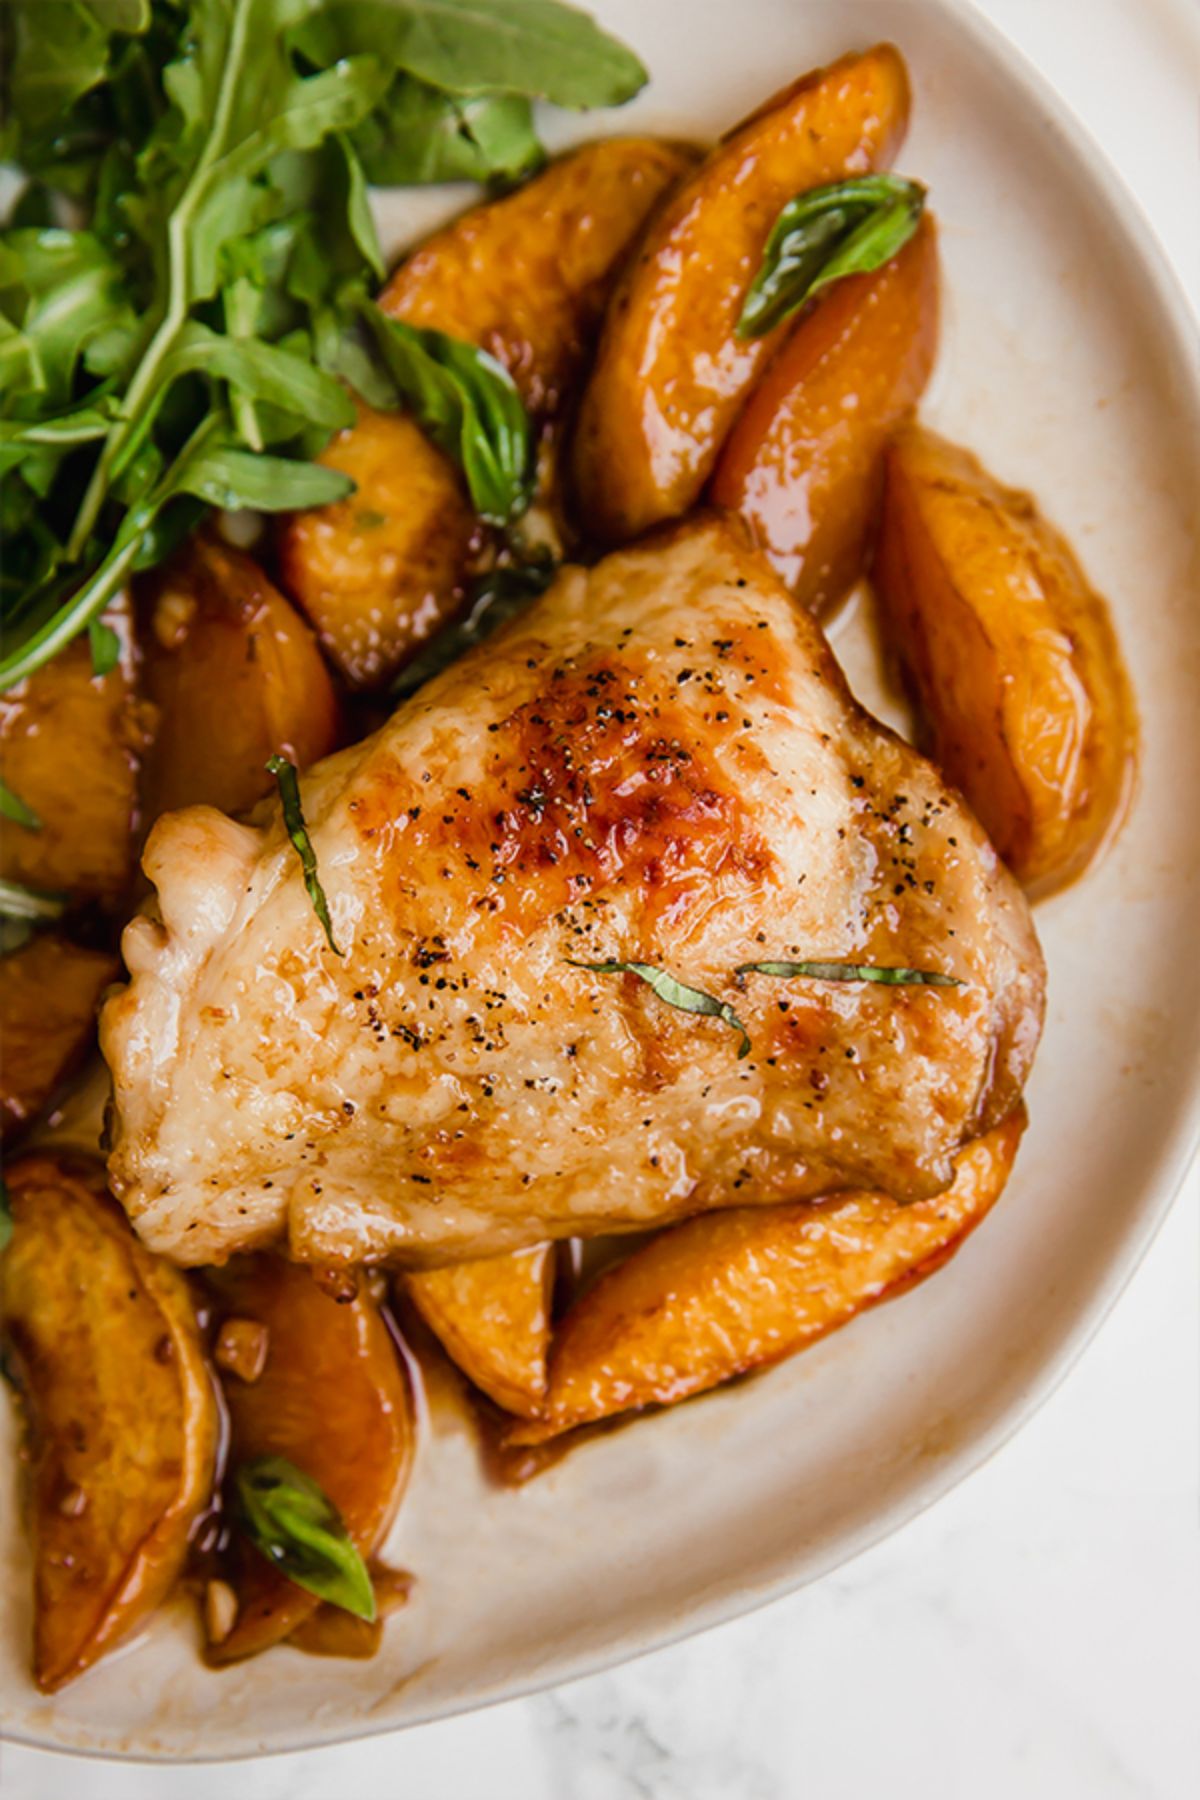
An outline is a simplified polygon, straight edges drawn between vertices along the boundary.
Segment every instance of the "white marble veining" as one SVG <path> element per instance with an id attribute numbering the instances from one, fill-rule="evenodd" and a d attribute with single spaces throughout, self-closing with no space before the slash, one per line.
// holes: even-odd
<path id="1" fill-rule="evenodd" d="M 550 1693 L 389 1738 L 214 1771 L 90 1763 L 0 1745 L 1 1800 L 205 1800 L 217 1790 L 238 1800 L 329 1800 L 357 1790 L 419 1800 L 857 1800 L 879 1792 L 900 1800 L 1190 1800 L 1200 1789 L 1200 1308 L 1200 1168 L 1141 1268 L 1081 1362 L 1032 1422 L 985 1467 L 922 1518 L 816 1586 L 702 1637 Z M 1196 119 L 1195 0 L 988 0 L 988 10 L 1073 102 L 1147 209 L 1192 293 L 1200 301 Z"/>

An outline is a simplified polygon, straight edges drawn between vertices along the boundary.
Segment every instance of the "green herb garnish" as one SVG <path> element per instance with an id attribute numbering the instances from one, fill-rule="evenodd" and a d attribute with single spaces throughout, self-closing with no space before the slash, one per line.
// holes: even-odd
<path id="1" fill-rule="evenodd" d="M 113 671 L 120 661 L 121 649 L 120 639 L 115 630 L 101 619 L 93 617 L 88 626 L 93 675 L 100 679 Z"/>
<path id="2" fill-rule="evenodd" d="M 239 1465 L 233 1477 L 234 1518 L 253 1546 L 285 1577 L 320 1598 L 367 1621 L 375 1620 L 376 1604 L 369 1572 L 336 1507 L 318 1484 L 286 1458 L 269 1455 Z"/>
<path id="3" fill-rule="evenodd" d="M 368 181 L 380 186 L 433 184 L 453 180 L 474 180 L 505 188 L 538 172 L 546 157 L 535 131 L 530 102 L 520 95 L 462 96 L 444 93 L 412 77 L 400 76 L 376 111 L 351 136 Z"/>
<path id="4" fill-rule="evenodd" d="M 6 880 L 0 880 L 0 917 L 33 923 L 51 922 L 60 918 L 66 910 L 67 902 L 65 895 L 37 890 Z"/>
<path id="5" fill-rule="evenodd" d="M 0 816 L 29 830 L 38 831 L 42 830 L 42 821 L 32 808 L 0 779 Z"/>
<path id="6" fill-rule="evenodd" d="M 0 1253 L 6 1249 L 11 1240 L 13 1232 L 13 1221 L 10 1201 L 6 1184 L 0 1173 Z"/>
<path id="7" fill-rule="evenodd" d="M 869 982 L 890 985 L 925 985 L 937 987 L 956 987 L 964 985 L 959 979 L 934 971 L 891 966 L 810 961 L 764 961 L 743 963 L 735 971 L 738 976 L 753 972 L 786 979 L 804 978 L 828 981 Z"/>
<path id="8" fill-rule="evenodd" d="M 447 95 L 466 96 L 483 94 L 528 96 L 573 109 L 619 105 L 633 98 L 647 80 L 646 70 L 632 52 L 601 30 L 584 10 L 557 0 L 325 0 L 293 35 L 299 48 L 322 64 L 338 58 L 368 52 Z"/>
<path id="9" fill-rule="evenodd" d="M 751 1042 L 744 1024 L 729 1005 L 704 991 L 684 984 L 666 971 L 652 965 L 630 961 L 586 962 L 567 957 L 570 966 L 605 974 L 631 973 L 648 985 L 657 997 L 673 1008 L 686 1013 L 718 1018 L 741 1036 L 738 1053 L 739 1059 L 751 1053 Z"/>
<path id="10" fill-rule="evenodd" d="M 520 179 L 541 161 L 529 101 L 591 107 L 627 101 L 646 79 L 639 61 L 577 9 L 551 0 L 8 0 L 0 9 L 0 156 L 27 179 L 0 237 L 0 608 L 4 630 L 0 690 L 29 675 L 90 626 L 131 573 L 165 557 L 211 506 L 290 510 L 330 503 L 353 491 L 347 476 L 313 462 L 332 433 L 354 416 L 346 381 L 370 404 L 411 403 L 441 441 L 452 440 L 484 513 L 507 522 L 526 504 L 530 456 L 523 407 L 469 346 L 425 357 L 361 330 L 364 304 L 385 269 L 367 201 L 367 180 Z M 99 669 L 112 648 L 100 632 L 92 639 Z"/>
<path id="11" fill-rule="evenodd" d="M 875 271 L 894 256 L 917 230 L 927 191 L 916 182 L 884 173 L 848 179 L 808 190 L 783 207 L 768 238 L 760 268 L 748 292 L 735 330 L 741 339 L 760 338 L 796 312 L 815 293 L 844 276 Z"/>
<path id="12" fill-rule="evenodd" d="M 303 814 L 296 766 L 280 754 L 273 754 L 264 766 L 275 776 L 280 794 L 285 828 L 300 860 L 305 887 L 332 951 L 339 956 L 343 955 L 334 938 L 326 896 L 319 877 L 317 861 Z"/>
<path id="13" fill-rule="evenodd" d="M 497 567 L 473 585 L 468 612 L 436 634 L 398 675 L 390 691 L 394 697 L 406 698 L 529 605 L 531 600 L 546 590 L 559 565 L 549 560 Z"/>
<path id="14" fill-rule="evenodd" d="M 532 497 L 535 477 L 535 449 L 532 425 L 513 379 L 497 360 L 475 346 L 433 329 L 419 327 L 391 318 L 372 302 L 364 314 L 402 403 L 410 410 L 429 437 L 462 468 L 475 509 L 487 523 L 504 528 L 526 510 Z"/>

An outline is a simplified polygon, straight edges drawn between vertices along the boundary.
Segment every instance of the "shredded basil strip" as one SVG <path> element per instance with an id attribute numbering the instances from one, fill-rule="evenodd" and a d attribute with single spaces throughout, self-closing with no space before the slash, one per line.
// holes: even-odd
<path id="1" fill-rule="evenodd" d="M 318 1483 L 284 1457 L 268 1456 L 242 1463 L 233 1476 L 234 1517 L 247 1539 L 284 1577 L 326 1601 L 366 1621 L 375 1620 L 376 1603 L 369 1572 L 336 1507 Z"/>
<path id="2" fill-rule="evenodd" d="M 301 863 L 305 887 L 332 951 L 339 956 L 343 955 L 334 938 L 326 896 L 319 877 L 317 861 L 303 814 L 296 768 L 288 759 L 274 753 L 264 766 L 275 776 L 280 793 L 285 827 Z"/>
<path id="3" fill-rule="evenodd" d="M 64 895 L 36 890 L 5 880 L 0 880 L 0 917 L 38 923 L 56 920 L 66 911 L 67 901 Z"/>
<path id="4" fill-rule="evenodd" d="M 7 1187 L 0 1173 L 0 1253 L 6 1249 L 11 1240 L 13 1231 L 13 1222 L 10 1202 Z"/>
<path id="5" fill-rule="evenodd" d="M 753 972 L 781 978 L 804 978 L 829 981 L 870 982 L 888 985 L 926 985 L 936 987 L 956 987 L 964 985 L 961 980 L 935 971 L 891 966 L 810 961 L 763 961 L 740 964 L 736 971 L 739 976 Z"/>
<path id="6" fill-rule="evenodd" d="M 0 816 L 29 830 L 38 831 L 42 830 L 42 821 L 32 808 L 0 779 Z"/>
<path id="7" fill-rule="evenodd" d="M 796 312 L 815 292 L 848 275 L 873 272 L 894 257 L 917 230 L 927 191 L 919 183 L 886 173 L 847 179 L 808 190 L 785 205 L 771 230 L 759 269 L 747 294 L 735 331 L 740 340 L 762 337 Z"/>
<path id="8" fill-rule="evenodd" d="M 686 1013 L 717 1018 L 739 1034 L 741 1039 L 738 1051 L 739 1060 L 751 1052 L 751 1041 L 745 1025 L 729 1005 L 704 991 L 688 986 L 666 971 L 655 966 L 633 961 L 611 961 L 589 962 L 566 958 L 571 966 L 602 974 L 630 973 L 648 985 L 657 997 L 673 1008 Z"/>

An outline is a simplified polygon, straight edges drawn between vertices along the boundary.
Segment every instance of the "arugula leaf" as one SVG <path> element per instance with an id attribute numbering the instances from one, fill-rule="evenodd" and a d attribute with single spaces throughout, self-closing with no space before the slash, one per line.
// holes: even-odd
<path id="1" fill-rule="evenodd" d="M 544 152 L 534 130 L 530 103 L 524 96 L 487 94 L 470 98 L 443 93 L 414 77 L 401 75 L 378 107 L 355 132 L 353 138 L 368 180 L 377 185 L 422 185 L 461 180 L 517 182 L 536 171 L 544 160 Z"/>
<path id="2" fill-rule="evenodd" d="M 110 432 L 72 528 L 67 553 L 77 557 L 93 528 L 128 439 L 140 426 L 139 415 L 170 376 L 169 362 L 194 306 L 216 292 L 220 276 L 220 253 L 226 242 L 263 223 L 271 191 L 255 180 L 280 153 L 316 147 L 328 134 L 358 124 L 382 95 L 390 76 L 373 56 L 358 57 L 306 78 L 296 73 L 286 48 L 286 29 L 296 14 L 295 0 L 193 0 L 193 36 L 187 53 L 165 70 L 163 80 L 175 108 L 138 160 L 153 166 L 167 125 L 180 132 L 190 151 L 173 202 L 160 224 L 166 272 L 157 325 L 129 385 L 121 420 Z"/>
<path id="3" fill-rule="evenodd" d="M 404 667 L 389 690 L 393 697 L 406 698 L 513 617 L 526 608 L 532 599 L 546 590 L 557 571 L 558 565 L 550 560 L 498 567 L 474 584 L 467 612 L 430 638 L 415 658 Z"/>
<path id="4" fill-rule="evenodd" d="M 344 956 L 334 939 L 326 895 L 320 881 L 316 857 L 304 818 L 296 768 L 289 760 L 278 754 L 272 754 L 265 766 L 275 777 L 280 793 L 285 827 L 301 863 L 305 887 L 323 929 L 330 948 L 337 956 Z"/>
<path id="5" fill-rule="evenodd" d="M 52 29 L 45 29 L 45 0 L 10 0 L 11 68 L 6 85 L 6 101 L 21 129 L 33 133 L 54 125 L 80 97 L 103 81 L 107 65 L 111 25 L 97 14 L 97 9 L 78 0 L 65 0 L 55 7 Z"/>
<path id="6" fill-rule="evenodd" d="M 96 678 L 102 678 L 116 668 L 120 660 L 121 646 L 119 635 L 100 618 L 93 618 L 88 625 L 93 674 Z"/>
<path id="7" fill-rule="evenodd" d="M 533 498 L 535 450 L 532 425 L 512 378 L 497 360 L 475 346 L 441 332 L 391 318 L 375 303 L 369 303 L 363 310 L 400 397 L 433 441 L 462 467 L 475 508 L 486 522 L 504 527 L 525 511 Z"/>
<path id="8" fill-rule="evenodd" d="M 297 46 L 322 64 L 338 56 L 370 51 L 437 88 L 457 94 L 514 94 L 544 99 L 568 108 L 584 108 L 624 104 L 647 83 L 647 72 L 634 53 L 600 29 L 587 13 L 560 0 L 330 0 L 292 35 Z"/>
<path id="9" fill-rule="evenodd" d="M 85 7 L 100 23 L 112 31 L 128 33 L 141 33 L 148 29 L 151 18 L 150 0 L 84 0 Z"/>
<path id="10" fill-rule="evenodd" d="M 42 830 L 42 820 L 4 781 L 0 779 L 0 815 L 28 830 L 37 831 Z"/>
<path id="11" fill-rule="evenodd" d="M 328 1602 L 369 1622 L 376 1617 L 376 1603 L 369 1572 L 336 1507 L 318 1484 L 288 1459 L 269 1455 L 242 1463 L 233 1474 L 234 1518 L 248 1540 L 277 1570 L 297 1585 Z"/>
<path id="12" fill-rule="evenodd" d="M 355 405 L 337 380 L 285 346 L 236 336 L 222 336 L 194 319 L 182 327 L 176 344 L 163 361 L 161 385 L 145 407 L 135 429 L 126 434 L 121 450 L 113 457 L 112 472 L 114 479 L 128 467 L 152 429 L 160 407 L 166 403 L 173 383 L 190 373 L 203 371 L 210 379 L 224 381 L 236 395 L 248 401 L 263 401 L 292 415 L 289 425 L 278 435 L 288 438 L 311 424 L 331 432 L 355 422 Z M 261 442 L 252 442 L 251 448 L 261 449 Z"/>
<path id="13" fill-rule="evenodd" d="M 382 281 L 386 273 L 386 266 L 370 206 L 367 176 L 352 137 L 338 133 L 336 141 L 346 164 L 347 178 L 346 221 L 348 231 L 361 255 L 373 273 Z"/>
<path id="14" fill-rule="evenodd" d="M 0 235 L 0 306 L 12 327 L 19 330 L 31 350 L 36 373 L 27 390 L 43 393 L 49 406 L 57 408 L 69 405 L 78 359 L 102 331 L 111 331 L 114 322 L 131 317 L 125 278 L 120 263 L 97 237 L 89 232 L 48 228 L 9 230 Z"/>
<path id="15" fill-rule="evenodd" d="M 69 409 L 57 415 L 41 420 L 0 420 L 0 460 L 9 452 L 39 446 L 68 449 L 103 438 L 112 423 L 113 407 L 104 399 L 97 400 L 93 397 L 91 403 Z"/>
<path id="16" fill-rule="evenodd" d="M 826 981 L 865 982 L 893 985 L 927 985 L 937 987 L 956 987 L 964 985 L 961 980 L 935 971 L 892 966 L 808 961 L 764 961 L 743 963 L 734 972 L 739 976 L 753 972 L 781 978 L 805 978 Z"/>
<path id="17" fill-rule="evenodd" d="M 487 518 L 506 524 L 528 504 L 534 452 L 529 423 L 508 375 L 473 347 L 438 337 L 415 339 L 364 318 L 368 287 L 384 270 L 367 196 L 367 180 L 522 179 L 541 159 L 529 99 L 588 106 L 628 98 L 645 80 L 640 63 L 577 9 L 548 0 L 39 0 L 3 0 L 0 153 L 26 180 L 16 220 L 0 233 L 0 527 L 3 531 L 1 689 L 31 673 L 87 628 L 102 667 L 108 644 L 97 620 L 125 578 L 164 556 L 210 504 L 293 508 L 327 503 L 350 490 L 345 478 L 307 463 L 352 415 L 344 381 L 372 404 L 408 403 L 461 462 L 474 499 Z"/>
<path id="18" fill-rule="evenodd" d="M 658 997 L 671 1007 L 687 1013 L 718 1018 L 741 1036 L 737 1058 L 742 1059 L 750 1053 L 752 1046 L 746 1027 L 730 1006 L 704 991 L 684 984 L 666 971 L 655 966 L 633 961 L 613 961 L 587 962 L 566 958 L 571 966 L 603 974 L 630 973 L 646 983 Z"/>
<path id="19" fill-rule="evenodd" d="M 765 246 L 762 262 L 747 294 L 735 332 L 742 339 L 761 337 L 793 314 L 819 290 L 846 275 L 871 272 L 890 260 L 916 232 L 927 192 L 920 184 L 887 173 L 850 178 L 800 193 L 781 210 Z"/>
<path id="20" fill-rule="evenodd" d="M 245 508 L 269 512 L 298 510 L 332 503 L 354 492 L 354 480 L 340 471 L 315 464 L 249 452 L 218 443 L 183 461 L 174 476 L 174 491 L 188 493 L 226 510 Z"/>
<path id="21" fill-rule="evenodd" d="M 65 896 L 32 889 L 6 880 L 0 880 L 0 917 L 37 923 L 55 921 L 65 913 L 67 901 Z"/>

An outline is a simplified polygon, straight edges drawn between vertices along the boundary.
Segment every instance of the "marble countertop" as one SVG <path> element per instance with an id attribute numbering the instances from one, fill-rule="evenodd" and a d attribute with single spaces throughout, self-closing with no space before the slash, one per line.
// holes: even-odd
<path id="1" fill-rule="evenodd" d="M 925 1800 L 1188 1800 L 1200 1790 L 1200 1283 L 1200 1166 L 1103 1329 L 1057 1392 L 1018 1436 L 952 1494 L 901 1532 L 813 1587 L 697 1639 L 555 1691 L 394 1737 L 222 1769 L 140 1768 L 70 1759 L 0 1744 L 2 1800 L 197 1800 L 219 1790 L 240 1800 L 323 1800 L 352 1791 L 402 1794 L 406 1800 L 792 1800 L 855 1800 L 874 1791 Z M 1150 215 L 1190 292 L 1200 305 L 1200 177 L 1196 136 L 1197 0 L 986 0 L 985 9 L 1066 95 Z"/>

